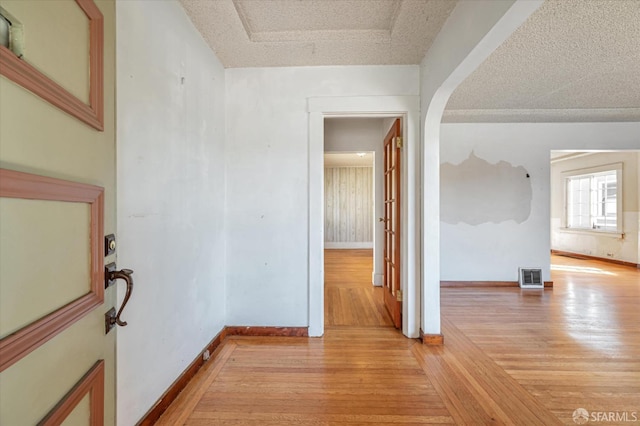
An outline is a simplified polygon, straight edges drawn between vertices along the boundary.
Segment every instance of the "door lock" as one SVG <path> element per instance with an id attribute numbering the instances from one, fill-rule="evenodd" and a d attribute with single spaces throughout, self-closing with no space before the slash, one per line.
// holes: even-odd
<path id="1" fill-rule="evenodd" d="M 115 253 L 116 245 L 115 236 L 114 234 L 110 234 L 105 236 L 105 249 L 104 247 L 105 256 L 107 256 L 111 255 Z"/>

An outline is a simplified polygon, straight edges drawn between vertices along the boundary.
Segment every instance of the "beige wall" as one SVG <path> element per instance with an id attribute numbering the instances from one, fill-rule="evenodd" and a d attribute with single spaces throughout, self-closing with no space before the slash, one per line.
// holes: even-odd
<path id="1" fill-rule="evenodd" d="M 373 240 L 373 210 L 374 206 L 373 193 L 373 167 L 338 167 L 334 168 L 325 168 L 325 243 L 368 243 L 372 248 Z M 364 246 L 363 245 L 353 244 L 349 247 Z M 326 244 L 329 249 L 332 244 Z"/>
<path id="2" fill-rule="evenodd" d="M 114 113 L 115 91 L 115 31 L 114 20 L 115 4 L 114 0 L 97 0 L 97 4 L 104 16 L 104 76 L 105 120 L 104 133 L 95 130 L 3 77 L 0 78 L 0 167 L 74 181 L 105 187 L 105 234 L 115 233 L 115 120 Z M 0 425 L 36 424 L 73 386 L 98 359 L 105 359 L 106 375 L 105 425 L 115 424 L 114 409 L 115 332 L 104 336 L 104 312 L 115 305 L 115 288 L 106 291 L 104 304 L 0 374 Z M 86 51 L 68 49 L 62 65 L 56 57 L 41 57 L 41 67 L 54 71 L 59 68 L 78 70 L 86 67 Z M 62 262 L 61 269 L 74 268 L 76 264 L 86 264 L 87 258 L 76 255 L 63 255 L 66 241 L 57 239 L 48 250 L 41 246 L 41 257 L 48 256 Z M 25 26 L 25 57 L 43 48 L 38 40 L 51 40 L 51 34 L 42 25 Z M 13 1 L 2 0 L 0 4 L 19 19 L 30 23 L 41 10 L 42 2 L 34 0 L 21 0 L 19 10 L 12 11 Z M 75 25 L 77 14 L 71 19 L 65 9 L 72 4 L 65 0 L 64 6 L 47 8 L 47 19 L 61 28 Z M 74 280 L 71 284 L 65 273 L 48 274 L 48 285 L 62 287 L 79 284 Z M 61 226 L 58 219 L 45 215 L 44 228 L 55 228 Z M 33 285 L 25 300 L 39 297 L 38 285 Z M 30 260 L 30 267 L 37 268 L 40 262 L 36 258 Z M 25 224 L 26 217 L 17 217 L 16 226 Z M 113 261 L 116 257 L 109 257 L 106 262 Z M 38 235 L 31 235 L 36 241 Z M 11 244 L 21 244 L 20 240 Z"/>

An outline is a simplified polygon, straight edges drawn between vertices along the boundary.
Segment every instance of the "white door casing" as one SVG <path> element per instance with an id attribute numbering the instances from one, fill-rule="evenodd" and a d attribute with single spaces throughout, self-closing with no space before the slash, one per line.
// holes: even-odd
<path id="1" fill-rule="evenodd" d="M 309 123 L 309 252 L 309 275 L 308 279 L 309 291 L 309 336 L 322 336 L 324 332 L 324 193 L 324 117 L 403 117 L 404 145 L 402 159 L 405 166 L 402 175 L 402 189 L 405 196 L 402 203 L 402 248 L 403 256 L 401 268 L 401 284 L 404 296 L 402 333 L 408 337 L 415 338 L 420 335 L 420 287 L 418 283 L 420 272 L 419 222 L 418 183 L 419 157 L 418 153 L 420 114 L 418 96 L 361 96 L 357 97 L 320 97 L 308 99 Z"/>

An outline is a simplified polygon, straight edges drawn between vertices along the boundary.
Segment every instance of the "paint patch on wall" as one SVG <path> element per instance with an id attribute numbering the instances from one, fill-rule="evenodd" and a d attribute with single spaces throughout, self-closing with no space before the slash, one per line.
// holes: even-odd
<path id="1" fill-rule="evenodd" d="M 457 165 L 447 163 L 441 164 L 441 221 L 451 224 L 456 224 L 461 222 L 473 225 L 478 225 L 484 223 L 497 223 L 513 220 L 517 223 L 521 223 L 528 219 L 531 212 L 532 188 L 528 172 L 523 166 L 515 167 L 506 161 L 501 161 L 496 164 L 492 164 L 478 157 L 472 152 L 468 159 Z"/>

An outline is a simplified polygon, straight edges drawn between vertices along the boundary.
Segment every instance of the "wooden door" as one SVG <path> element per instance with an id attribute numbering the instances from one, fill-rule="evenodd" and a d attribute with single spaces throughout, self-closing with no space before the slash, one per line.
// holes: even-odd
<path id="1" fill-rule="evenodd" d="M 401 121 L 397 118 L 384 139 L 384 216 L 383 220 L 384 224 L 384 273 L 383 278 L 385 306 L 390 314 L 396 328 L 402 328 L 402 295 L 400 281 L 400 254 L 401 212 L 400 208 L 401 202 L 401 146 L 402 142 Z"/>
<path id="2" fill-rule="evenodd" d="M 105 334 L 105 313 L 116 304 L 116 285 L 105 290 L 104 264 L 115 261 L 115 255 L 105 256 L 104 236 L 115 232 L 115 52 L 115 2 L 86 0 L 55 2 L 23 0 L 2 2 L 14 25 L 21 22 L 27 43 L 21 60 L 11 49 L 0 45 L 0 396 L 0 425 L 115 425 L 115 330 Z"/>

